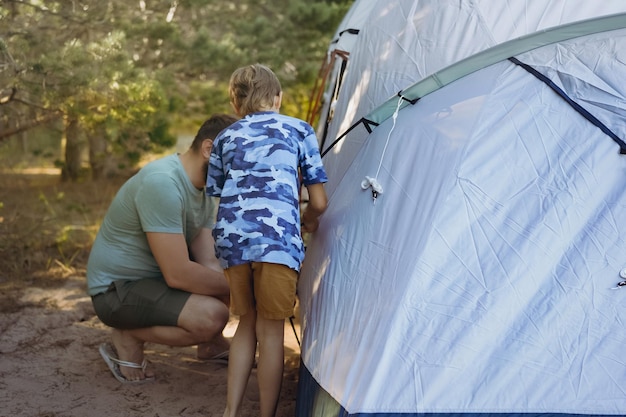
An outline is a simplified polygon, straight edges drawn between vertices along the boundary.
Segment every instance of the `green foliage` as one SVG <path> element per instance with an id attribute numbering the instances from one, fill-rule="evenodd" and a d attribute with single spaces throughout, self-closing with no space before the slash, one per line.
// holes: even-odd
<path id="1" fill-rule="evenodd" d="M 162 118 L 155 121 L 153 128 L 148 134 L 151 142 L 152 143 L 161 148 L 168 148 L 172 147 L 176 145 L 176 137 L 170 133 L 170 128 L 169 121 L 166 119 Z"/>
<path id="2" fill-rule="evenodd" d="M 0 128 L 33 125 L 62 116 L 78 121 L 80 130 L 89 137 L 97 136 L 108 142 L 107 152 L 139 160 L 142 154 L 167 148 L 174 143 L 173 129 L 197 129 L 197 125 L 213 112 L 232 112 L 227 95 L 228 78 L 236 67 L 258 62 L 268 65 L 278 74 L 285 91 L 284 112 L 304 119 L 308 105 L 309 93 L 324 58 L 330 37 L 353 0 L 243 0 L 235 2 L 212 0 L 191 0 L 144 2 L 121 0 L 4 0 L 0 6 L 0 99 L 9 91 L 17 92 L 0 110 Z"/>

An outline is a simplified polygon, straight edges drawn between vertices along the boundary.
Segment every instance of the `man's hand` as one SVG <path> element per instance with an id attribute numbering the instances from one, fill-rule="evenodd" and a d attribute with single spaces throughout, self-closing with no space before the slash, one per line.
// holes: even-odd
<path id="1" fill-rule="evenodd" d="M 215 296 L 225 296 L 229 294 L 228 284 L 219 265 L 212 264 L 206 259 L 202 257 L 203 264 L 190 259 L 190 253 L 183 235 L 171 233 L 152 233 L 146 233 L 149 245 L 167 283 L 171 287 L 197 294 Z M 207 247 L 200 244 L 196 249 L 197 252 L 200 247 Z M 211 253 L 215 250 L 211 247 Z"/>
<path id="2" fill-rule="evenodd" d="M 223 272 L 219 262 L 215 255 L 215 244 L 211 229 L 203 228 L 190 244 L 190 252 L 193 260 L 213 270 Z"/>

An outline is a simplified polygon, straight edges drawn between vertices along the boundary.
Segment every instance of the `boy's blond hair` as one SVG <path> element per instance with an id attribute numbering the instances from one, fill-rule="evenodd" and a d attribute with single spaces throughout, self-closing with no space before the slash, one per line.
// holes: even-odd
<path id="1" fill-rule="evenodd" d="M 266 66 L 259 64 L 255 64 L 239 68 L 233 72 L 230 79 L 229 88 L 229 93 L 231 102 L 238 114 L 242 117 L 252 113 L 271 109 L 274 105 L 276 97 L 280 96 L 281 90 L 280 82 L 271 69 Z"/>

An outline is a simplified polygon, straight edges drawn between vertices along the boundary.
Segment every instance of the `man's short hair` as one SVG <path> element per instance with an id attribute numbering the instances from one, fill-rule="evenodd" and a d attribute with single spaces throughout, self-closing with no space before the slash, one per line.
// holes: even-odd
<path id="1" fill-rule="evenodd" d="M 215 114 L 205 121 L 199 129 L 190 147 L 193 151 L 198 151 L 201 147 L 202 142 L 207 139 L 214 140 L 220 132 L 238 120 L 238 118 L 234 116 L 226 114 Z"/>

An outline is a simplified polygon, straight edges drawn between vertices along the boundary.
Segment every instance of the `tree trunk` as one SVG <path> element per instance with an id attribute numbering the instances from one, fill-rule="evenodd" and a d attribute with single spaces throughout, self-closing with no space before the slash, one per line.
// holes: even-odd
<path id="1" fill-rule="evenodd" d="M 76 181 L 79 179 L 82 159 L 81 157 L 83 144 L 80 133 L 80 127 L 77 119 L 66 117 L 65 122 L 64 136 L 63 140 L 65 144 L 65 161 L 61 175 L 63 181 Z"/>
<path id="2" fill-rule="evenodd" d="M 105 135 L 96 131 L 91 133 L 89 137 L 89 161 L 92 179 L 96 180 L 104 178 L 105 176 L 109 174 L 108 167 L 109 153 L 107 149 L 107 141 Z"/>

